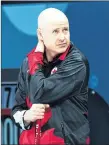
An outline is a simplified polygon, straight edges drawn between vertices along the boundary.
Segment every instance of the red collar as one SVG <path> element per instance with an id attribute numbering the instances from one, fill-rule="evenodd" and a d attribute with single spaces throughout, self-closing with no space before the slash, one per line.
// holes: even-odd
<path id="1" fill-rule="evenodd" d="M 69 45 L 65 52 L 61 54 L 59 58 L 57 59 L 64 60 L 65 60 L 66 56 L 67 55 L 69 50 L 71 47 L 71 45 Z"/>

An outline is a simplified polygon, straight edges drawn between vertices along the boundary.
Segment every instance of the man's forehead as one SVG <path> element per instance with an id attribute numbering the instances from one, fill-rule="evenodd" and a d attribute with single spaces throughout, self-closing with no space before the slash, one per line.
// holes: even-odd
<path id="1" fill-rule="evenodd" d="M 44 27 L 49 27 L 51 30 L 51 28 L 54 29 L 62 27 L 69 27 L 69 24 L 67 20 L 60 20 L 58 21 L 50 21 L 44 25 L 46 26 Z"/>
<path id="2" fill-rule="evenodd" d="M 68 24 L 68 20 L 66 19 L 54 19 L 52 20 L 51 20 L 47 23 L 50 23 L 52 25 L 61 25 L 66 24 L 67 25 Z"/>
<path id="3" fill-rule="evenodd" d="M 51 29 L 56 29 L 64 27 L 69 27 L 69 26 L 68 22 L 62 22 L 58 23 L 52 23 L 50 26 L 53 28 Z"/>

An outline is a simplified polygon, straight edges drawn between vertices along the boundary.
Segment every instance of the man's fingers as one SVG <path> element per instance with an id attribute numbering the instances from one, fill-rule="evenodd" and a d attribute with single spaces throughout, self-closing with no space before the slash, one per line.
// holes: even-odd
<path id="1" fill-rule="evenodd" d="M 36 114 L 41 113 L 45 113 L 45 109 L 41 109 L 40 108 L 32 110 L 33 113 Z"/>
<path id="2" fill-rule="evenodd" d="M 37 116 L 36 118 L 36 116 L 32 118 L 31 121 L 33 122 L 39 119 L 43 119 L 45 117 L 43 116 Z"/>
<path id="3" fill-rule="evenodd" d="M 50 107 L 49 104 L 36 104 L 40 106 L 36 106 L 36 108 L 39 107 L 41 109 L 45 109 Z"/>
<path id="4" fill-rule="evenodd" d="M 34 115 L 37 116 L 44 115 L 44 112 L 34 112 L 30 113 L 34 116 Z"/>
<path id="5" fill-rule="evenodd" d="M 39 112 L 45 113 L 45 109 L 40 109 Z"/>
<path id="6" fill-rule="evenodd" d="M 31 112 L 32 110 L 35 114 L 35 112 L 38 113 L 45 113 L 46 109 L 50 107 L 50 105 L 48 104 L 34 104 L 31 109 Z"/>
<path id="7" fill-rule="evenodd" d="M 35 109 L 41 108 L 45 109 L 45 108 L 44 104 L 34 104 L 31 106 Z"/>
<path id="8" fill-rule="evenodd" d="M 51 106 L 48 104 L 44 104 L 45 108 L 49 108 Z"/>

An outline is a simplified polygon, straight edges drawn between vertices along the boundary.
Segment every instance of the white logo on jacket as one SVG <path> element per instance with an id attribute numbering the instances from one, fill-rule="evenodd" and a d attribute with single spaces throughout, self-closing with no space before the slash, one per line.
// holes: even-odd
<path id="1" fill-rule="evenodd" d="M 54 67 L 51 71 L 51 75 L 57 72 L 57 67 Z"/>

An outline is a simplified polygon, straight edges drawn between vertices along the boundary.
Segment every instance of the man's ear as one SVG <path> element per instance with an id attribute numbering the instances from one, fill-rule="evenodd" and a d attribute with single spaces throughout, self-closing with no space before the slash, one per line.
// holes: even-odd
<path id="1" fill-rule="evenodd" d="M 44 41 L 43 40 L 43 38 L 42 33 L 40 28 L 37 29 L 37 34 L 38 40 Z"/>

